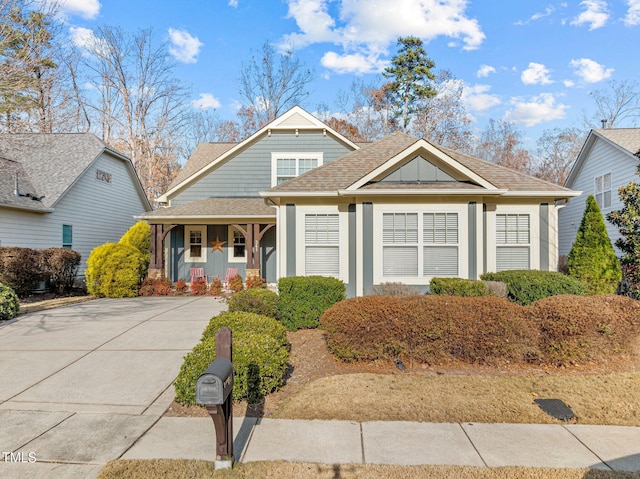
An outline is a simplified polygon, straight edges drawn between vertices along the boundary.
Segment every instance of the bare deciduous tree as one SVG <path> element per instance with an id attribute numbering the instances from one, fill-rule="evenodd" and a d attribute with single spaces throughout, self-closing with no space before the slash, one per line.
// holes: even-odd
<path id="1" fill-rule="evenodd" d="M 314 73 L 309 69 L 290 51 L 281 54 L 277 53 L 271 43 L 265 41 L 259 53 L 252 52 L 251 61 L 242 64 L 239 81 L 240 87 L 239 93 L 247 103 L 246 107 L 251 110 L 259 128 L 272 121 L 288 109 L 302 102 L 308 95 L 308 86 L 314 77 Z"/>
<path id="2" fill-rule="evenodd" d="M 89 55 L 85 56 L 84 66 L 93 87 L 85 97 L 90 117 L 97 117 L 93 124 L 98 125 L 102 137 L 106 142 L 123 151 L 131 158 L 148 196 L 152 200 L 164 192 L 179 168 L 180 140 L 192 117 L 189 110 L 188 91 L 174 76 L 175 65 L 169 61 L 165 45 L 154 46 L 152 30 L 144 30 L 134 34 L 128 34 L 115 27 L 104 27 L 96 30 L 93 42 L 88 47 Z"/>
<path id="3" fill-rule="evenodd" d="M 525 173 L 530 173 L 531 167 L 531 159 L 528 151 L 522 147 L 522 132 L 516 129 L 512 123 L 501 120 L 497 121 L 491 119 L 480 137 L 479 142 L 475 147 L 474 152 L 475 156 L 490 162 L 516 170 Z"/>
<path id="4" fill-rule="evenodd" d="M 566 128 L 557 128 L 544 130 L 541 137 L 537 140 L 536 155 L 536 163 L 533 169 L 534 176 L 560 185 L 564 185 L 572 166 L 577 158 L 584 141 L 584 132 L 576 128 L 570 127 Z"/>
<path id="5" fill-rule="evenodd" d="M 620 81 L 611 80 L 608 85 L 607 89 L 594 90 L 590 94 L 595 104 L 595 113 L 590 117 L 585 113 L 583 113 L 583 121 L 586 127 L 590 129 L 597 129 L 603 127 L 602 122 L 605 122 L 604 127 L 610 128 L 629 126 L 635 127 L 640 119 L 640 84 L 634 81 L 628 81 L 624 80 Z"/>

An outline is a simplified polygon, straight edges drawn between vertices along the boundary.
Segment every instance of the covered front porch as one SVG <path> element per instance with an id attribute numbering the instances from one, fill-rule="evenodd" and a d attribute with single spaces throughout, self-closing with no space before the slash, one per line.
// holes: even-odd
<path id="1" fill-rule="evenodd" d="M 205 200 L 156 210 L 139 217 L 151 223 L 151 256 L 149 275 L 153 277 L 165 276 L 172 281 L 183 279 L 189 282 L 194 268 L 202 268 L 209 283 L 216 277 L 224 278 L 230 271 L 237 271 L 245 281 L 248 277 L 262 277 L 268 282 L 276 282 L 278 277 L 276 251 L 276 218 L 275 209 L 265 205 L 263 200 L 258 198 L 212 198 Z"/>

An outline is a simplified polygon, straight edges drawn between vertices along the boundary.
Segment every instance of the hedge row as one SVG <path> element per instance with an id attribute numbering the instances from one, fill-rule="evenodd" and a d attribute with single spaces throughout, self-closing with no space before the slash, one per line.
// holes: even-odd
<path id="1" fill-rule="evenodd" d="M 12 288 L 19 297 L 25 297 L 35 289 L 44 281 L 48 284 L 52 292 L 63 293 L 71 290 L 74 282 L 81 258 L 79 253 L 70 249 L 60 248 L 36 249 L 17 247 L 0 247 L 0 282 Z"/>
<path id="2" fill-rule="evenodd" d="M 277 389 L 283 384 L 289 357 L 289 344 L 286 339 L 286 330 L 276 319 L 251 313 L 235 312 L 221 314 L 212 318 L 204 333 L 201 341 L 185 358 L 175 383 L 176 401 L 187 406 L 195 404 L 195 387 L 198 378 L 216 357 L 216 333 L 223 325 L 232 328 L 234 379 L 233 396 L 234 400 L 246 400 L 251 403 L 257 402 L 267 394 Z"/>
<path id="3" fill-rule="evenodd" d="M 343 360 L 401 359 L 422 363 L 435 364 L 452 360 L 460 360 L 471 363 L 497 364 L 504 363 L 535 363 L 555 365 L 565 365 L 588 361 L 603 361 L 612 354 L 630 352 L 640 330 L 640 304 L 629 298 L 611 295 L 591 297 L 560 295 L 537 301 L 527 308 L 497 297 L 411 296 L 382 297 L 374 296 L 348 299 L 327 310 L 321 319 L 322 327 L 326 330 L 328 348 Z"/>

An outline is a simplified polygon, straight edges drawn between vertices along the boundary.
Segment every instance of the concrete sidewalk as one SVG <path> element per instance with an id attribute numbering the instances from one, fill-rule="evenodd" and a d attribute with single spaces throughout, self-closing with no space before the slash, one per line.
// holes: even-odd
<path id="1" fill-rule="evenodd" d="M 282 460 L 288 461 L 333 464 L 452 465 L 485 467 L 518 466 L 553 468 L 591 468 L 607 470 L 640 471 L 640 428 L 607 426 L 569 425 L 489 424 L 470 423 L 446 424 L 403 422 L 383 422 L 315 421 L 278 419 L 234 418 L 234 453 L 238 462 Z M 163 417 L 124 455 L 125 459 L 182 458 L 215 460 L 215 434 L 212 420 L 208 418 L 187 418 Z"/>

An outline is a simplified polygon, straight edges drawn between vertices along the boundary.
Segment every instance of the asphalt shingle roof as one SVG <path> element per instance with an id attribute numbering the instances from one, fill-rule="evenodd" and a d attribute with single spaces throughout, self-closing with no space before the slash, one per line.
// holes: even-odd
<path id="1" fill-rule="evenodd" d="M 342 190 L 346 189 L 390 159 L 401 153 L 420 140 L 401 132 L 396 132 L 392 134 L 338 159 L 288 181 L 269 190 L 269 193 L 279 193 L 283 194 L 297 192 L 324 192 Z M 570 192 L 566 188 L 536 178 L 456 151 L 448 148 L 432 145 L 497 188 L 512 191 Z M 385 183 L 386 188 L 392 188 L 394 183 Z M 459 182 L 456 187 L 463 187 Z M 432 182 L 431 187 L 436 187 Z"/>
<path id="2" fill-rule="evenodd" d="M 595 130 L 598 134 L 628 151 L 633 154 L 637 153 L 640 149 L 640 128 L 616 128 L 614 129 L 601 129 Z"/>
<path id="3" fill-rule="evenodd" d="M 9 167 L 8 159 L 11 163 L 10 182 L 7 178 L 7 173 L 0 170 L 2 178 L 0 182 L 0 202 L 13 206 L 24 206 L 24 202 L 17 204 L 14 198 L 15 172 L 18 176 L 20 192 L 44 197 L 39 203 L 27 198 L 32 206 L 37 203 L 46 208 L 51 208 L 87 167 L 105 150 L 114 151 L 94 135 L 89 133 L 79 133 L 77 134 L 0 134 L 0 157 L 5 158 L 4 166 Z"/>
<path id="4" fill-rule="evenodd" d="M 262 198 L 208 198 L 203 200 L 195 201 L 185 204 L 158 209 L 138 217 L 151 220 L 162 218 L 185 217 L 193 217 L 206 216 L 207 218 L 240 216 L 267 216 L 275 218 L 276 213 L 274 208 L 266 205 Z"/>
<path id="5" fill-rule="evenodd" d="M 170 190 L 215 160 L 238 144 L 239 143 L 199 143 L 196 148 L 189 158 L 187 162 L 179 172 L 168 188 Z"/>

